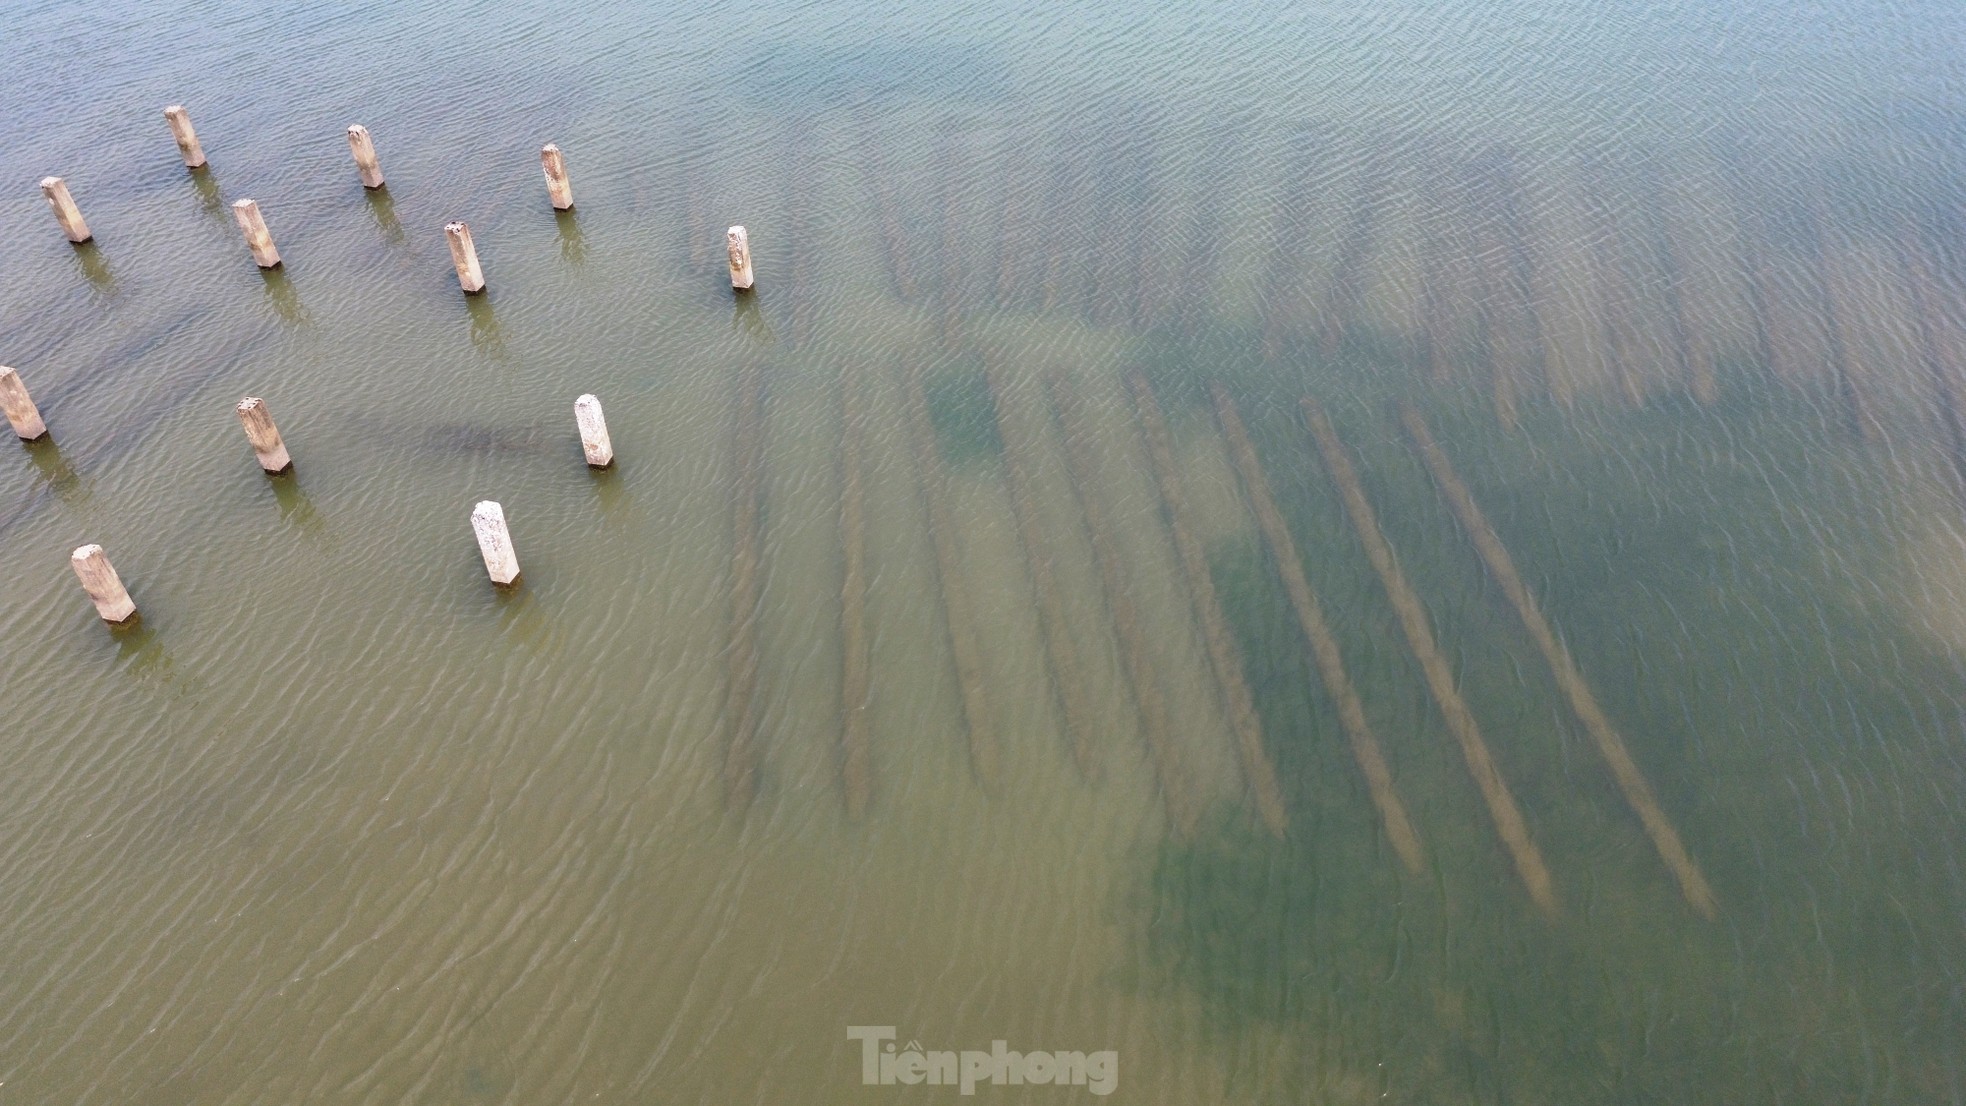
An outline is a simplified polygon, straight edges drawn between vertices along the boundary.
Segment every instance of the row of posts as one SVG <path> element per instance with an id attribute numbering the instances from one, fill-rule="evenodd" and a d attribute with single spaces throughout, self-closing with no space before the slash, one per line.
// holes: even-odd
<path id="1" fill-rule="evenodd" d="M 75 549 L 71 558 L 72 567 L 102 619 L 113 625 L 126 624 L 137 615 L 136 607 L 101 545 L 90 543 Z M 470 519 L 489 578 L 502 588 L 517 585 L 521 573 L 500 503 L 485 500 L 474 507 Z M 235 409 L 258 463 L 267 474 L 278 476 L 292 471 L 292 458 L 263 398 L 250 396 L 240 399 Z M 46 437 L 47 428 L 14 368 L 0 366 L 0 403 L 15 433 L 25 442 Z M 614 453 L 600 402 L 594 394 L 583 394 L 575 401 L 575 419 L 586 462 L 591 468 L 602 469 L 612 466 Z"/>
<path id="2" fill-rule="evenodd" d="M 261 269 L 279 268 L 283 262 L 256 200 L 244 197 L 232 203 L 232 211 L 256 263 Z M 459 283 L 465 294 L 475 294 L 487 287 L 468 224 L 453 220 L 444 229 Z M 68 241 L 80 245 L 94 237 L 66 184 L 60 176 L 45 177 L 39 185 Z M 347 140 L 364 187 L 371 190 L 385 188 L 386 181 L 372 137 L 365 126 L 358 124 L 348 127 Z M 541 148 L 541 162 L 551 205 L 560 212 L 573 209 L 572 189 L 563 153 L 557 145 L 549 143 Z M 170 105 L 164 112 L 186 168 L 196 170 L 208 164 L 188 112 L 182 105 Z M 732 288 L 741 291 L 751 290 L 754 280 L 746 227 L 730 226 L 726 241 Z"/>
<path id="3" fill-rule="evenodd" d="M 101 618 L 114 626 L 129 623 L 139 612 L 101 545 L 90 543 L 77 548 L 71 556 L 72 567 Z M 503 588 L 518 584 L 520 569 L 501 504 L 484 500 L 473 507 L 470 520 L 490 580 Z M 287 474 L 293 467 L 291 456 L 263 398 L 248 396 L 238 402 L 236 411 L 259 465 L 269 475 Z M 25 442 L 46 437 L 48 429 L 16 369 L 0 365 L 0 406 L 13 430 Z M 575 400 L 575 418 L 588 466 L 604 469 L 613 463 L 613 449 L 598 397 L 588 393 Z M 256 201 L 240 198 L 231 207 L 257 265 L 264 270 L 279 267 L 283 262 Z M 92 233 L 62 177 L 50 176 L 41 180 L 41 189 L 68 241 L 78 245 L 92 240 Z M 461 288 L 468 294 L 481 292 L 486 285 L 468 225 L 454 220 L 444 228 Z M 365 189 L 383 189 L 386 181 L 368 128 L 358 124 L 348 127 L 347 141 Z M 572 189 L 562 152 L 556 144 L 543 146 L 540 159 L 553 208 L 566 212 L 573 208 Z M 208 163 L 185 107 L 171 104 L 164 112 L 186 168 L 196 170 Z M 731 286 L 741 293 L 753 289 L 755 282 L 746 227 L 730 226 L 726 240 Z"/>

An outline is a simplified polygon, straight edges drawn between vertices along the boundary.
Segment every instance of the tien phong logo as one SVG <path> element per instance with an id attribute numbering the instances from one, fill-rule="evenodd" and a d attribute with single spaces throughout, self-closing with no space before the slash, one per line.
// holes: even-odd
<path id="1" fill-rule="evenodd" d="M 1109 1095 L 1118 1085 L 1117 1051 L 1008 1051 L 1006 1040 L 994 1040 L 990 1051 L 925 1049 L 913 1039 L 897 1050 L 897 1032 L 894 1026 L 847 1026 L 846 1038 L 861 1042 L 861 1073 L 863 1085 L 911 1085 L 958 1086 L 962 1095 L 973 1095 L 978 1084 L 1084 1086 L 1094 1095 Z"/>

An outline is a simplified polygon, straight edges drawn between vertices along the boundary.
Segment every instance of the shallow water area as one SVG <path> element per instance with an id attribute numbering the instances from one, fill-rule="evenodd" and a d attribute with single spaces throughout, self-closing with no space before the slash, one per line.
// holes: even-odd
<path id="1" fill-rule="evenodd" d="M 31 389 L 52 435 L 0 453 L 0 668 L 9 766 L 0 788 L 0 1088 L 22 1102 L 849 1102 L 960 1097 L 948 1085 L 864 1085 L 856 1026 L 891 1026 L 905 1051 L 1113 1052 L 1112 1102 L 1966 1102 L 1966 807 L 1966 399 L 1966 15 L 1942 3 L 1286 6 L 969 6 L 919 0 L 863 10 L 799 3 L 665 10 L 472 4 L 23 6 L 11 14 L 0 144 L 0 357 Z M 106 630 L 62 560 L 101 542 L 143 613 Z M 470 510 L 501 502 L 524 578 L 494 589 L 471 539 Z M 265 398 L 295 469 L 262 475 L 233 412 L 241 395 Z M 571 410 L 583 392 L 602 400 L 617 460 L 588 469 Z M 96 238 L 65 242 L 33 184 L 63 175 Z M 256 199 L 285 263 L 256 269 L 229 206 Z M 469 223 L 489 288 L 461 294 L 442 229 Z M 747 226 L 759 286 L 731 294 L 723 231 Z M 161 109 L 186 104 L 211 163 L 183 167 Z M 1101 1096 L 1035 1079 L 975 1094 L 1033 1104 Z M 564 150 L 576 207 L 549 207 L 538 147 Z M 371 132 L 388 185 L 363 190 L 343 135 Z"/>

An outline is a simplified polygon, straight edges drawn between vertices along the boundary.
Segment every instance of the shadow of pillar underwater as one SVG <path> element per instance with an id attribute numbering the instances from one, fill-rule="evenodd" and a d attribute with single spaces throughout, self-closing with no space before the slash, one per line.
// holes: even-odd
<path id="1" fill-rule="evenodd" d="M 762 511 L 764 374 L 762 357 L 749 356 L 739 374 L 734 440 L 734 476 L 732 490 L 732 561 L 730 581 L 729 639 L 727 645 L 725 724 L 728 730 L 723 774 L 728 807 L 739 812 L 747 809 L 757 794 L 760 759 L 756 697 L 759 657 L 757 616 L 762 596 Z"/>
<path id="2" fill-rule="evenodd" d="M 120 286 L 107 256 L 93 240 L 73 247 L 74 257 L 82 275 L 94 293 L 105 299 L 113 298 L 120 294 Z"/>
<path id="3" fill-rule="evenodd" d="M 467 317 L 469 321 L 469 338 L 473 345 L 486 355 L 495 359 L 503 357 L 505 350 L 504 337 L 497 316 L 492 297 L 480 294 L 468 296 L 466 300 Z"/>
<path id="4" fill-rule="evenodd" d="M 571 264 L 578 265 L 586 260 L 587 244 L 576 213 L 571 210 L 555 210 L 556 238 L 562 259 Z"/>
<path id="5" fill-rule="evenodd" d="M 290 325 L 301 326 L 311 324 L 311 318 L 300 296 L 297 288 L 283 268 L 262 269 L 260 273 L 267 302 L 282 321 Z"/>
<path id="6" fill-rule="evenodd" d="M 760 298 L 753 294 L 739 292 L 732 294 L 732 330 L 756 345 L 763 347 L 776 346 L 778 339 L 776 331 L 763 309 Z"/>
<path id="7" fill-rule="evenodd" d="M 385 185 L 372 189 L 364 189 L 363 196 L 365 206 L 386 244 L 392 247 L 400 247 L 406 245 L 410 239 L 396 214 L 393 198 Z"/>
<path id="8" fill-rule="evenodd" d="M 74 506 L 87 499 L 87 485 L 62 452 L 53 435 L 47 434 L 33 441 L 22 444 L 37 472 L 37 476 L 65 505 Z"/>

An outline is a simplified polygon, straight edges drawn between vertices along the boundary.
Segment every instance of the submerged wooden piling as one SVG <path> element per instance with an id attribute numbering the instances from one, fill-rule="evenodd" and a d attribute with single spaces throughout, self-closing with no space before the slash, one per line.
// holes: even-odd
<path id="1" fill-rule="evenodd" d="M 1262 725 L 1245 678 L 1242 659 L 1215 589 L 1205 550 L 1190 524 L 1187 500 L 1174 459 L 1170 435 L 1151 387 L 1144 374 L 1134 370 L 1127 378 L 1169 529 L 1188 587 L 1189 595 L 1236 740 L 1238 758 L 1253 801 L 1266 828 L 1279 839 L 1287 833 L 1288 817 L 1273 765 L 1264 746 Z"/>
<path id="2" fill-rule="evenodd" d="M 911 360 L 904 370 L 902 400 L 918 488 L 925 507 L 952 656 L 958 680 L 971 755 L 972 770 L 987 791 L 994 788 L 999 760 L 997 729 L 988 698 L 972 608 L 956 534 L 955 521 L 948 508 L 947 468 L 936 442 L 920 366 Z"/>
<path id="3" fill-rule="evenodd" d="M 1335 356 L 1356 323 L 1364 299 L 1364 274 L 1375 246 L 1392 180 L 1388 164 L 1391 154 L 1376 146 L 1363 167 L 1361 188 L 1350 204 L 1338 242 L 1330 279 L 1318 301 L 1314 320 L 1323 357 Z"/>
<path id="4" fill-rule="evenodd" d="M 14 367 L 0 366 L 0 407 L 13 430 L 22 441 L 33 441 L 46 435 L 48 430 L 38 410 Z"/>
<path id="5" fill-rule="evenodd" d="M 788 213 L 789 253 L 786 282 L 789 286 L 789 340 L 794 349 L 808 346 L 816 328 L 818 312 L 817 278 L 818 258 L 824 252 L 820 229 L 826 222 L 814 219 L 819 182 L 817 140 L 813 123 L 809 118 L 796 118 L 788 122 L 784 142 L 787 179 L 784 191 Z"/>
<path id="6" fill-rule="evenodd" d="M 1471 312 L 1469 291 L 1472 254 L 1460 225 L 1465 213 L 1456 210 L 1447 151 L 1433 150 L 1434 165 L 1422 167 L 1420 187 L 1422 210 L 1422 283 L 1420 301 L 1419 353 L 1433 382 L 1443 383 L 1452 376 L 1459 351 L 1461 324 Z"/>
<path id="7" fill-rule="evenodd" d="M 92 234 L 62 177 L 50 176 L 40 180 L 40 188 L 55 215 L 66 237 L 71 243 L 80 244 L 92 239 Z"/>
<path id="8" fill-rule="evenodd" d="M 1584 197 L 1590 239 L 1592 279 L 1599 292 L 1603 316 L 1599 324 L 1614 377 L 1626 401 L 1633 407 L 1642 407 L 1647 399 L 1646 382 L 1640 371 L 1648 359 L 1640 336 L 1639 287 L 1629 273 L 1625 239 L 1617 213 L 1607 194 L 1609 188 L 1608 171 L 1601 166 L 1591 173 Z"/>
<path id="9" fill-rule="evenodd" d="M 594 468 L 606 468 L 612 464 L 614 455 L 609 434 L 600 402 L 594 394 L 583 394 L 575 400 L 575 418 L 587 464 Z"/>
<path id="10" fill-rule="evenodd" d="M 1185 837 L 1193 833 L 1197 818 L 1189 773 L 1173 735 L 1163 683 L 1152 663 L 1146 630 L 1133 603 L 1134 592 L 1099 493 L 1091 433 L 1077 394 L 1058 373 L 1048 373 L 1045 380 L 1064 439 L 1069 481 L 1079 504 L 1123 662 L 1125 677 L 1131 688 L 1149 758 L 1157 776 L 1170 822 L 1178 835 Z"/>
<path id="11" fill-rule="evenodd" d="M 1857 334 L 1853 308 L 1858 297 L 1836 247 L 1828 239 L 1833 227 L 1823 195 L 1813 191 L 1803 206 L 1808 251 L 1819 278 L 1824 332 L 1835 387 L 1846 405 L 1851 427 L 1862 440 L 1873 443 L 1882 440 L 1884 433 L 1869 392 L 1867 375 L 1856 347 Z"/>
<path id="12" fill-rule="evenodd" d="M 518 583 L 521 573 L 501 505 L 494 501 L 482 501 L 476 504 L 471 514 L 472 527 L 488 574 L 493 583 L 500 586 L 511 586 Z"/>
<path id="13" fill-rule="evenodd" d="M 963 223 L 961 205 L 962 191 L 973 178 L 973 172 L 960 145 L 957 131 L 953 124 L 945 124 L 939 150 L 941 216 L 940 271 L 936 283 L 937 317 L 942 340 L 948 343 L 960 328 L 966 267 L 960 246 Z"/>
<path id="14" fill-rule="evenodd" d="M 466 294 L 480 293 L 486 286 L 469 227 L 463 221 L 453 221 L 445 225 L 444 230 L 459 284 Z"/>
<path id="15" fill-rule="evenodd" d="M 1474 240 L 1480 256 L 1476 266 L 1481 280 L 1476 316 L 1489 362 L 1493 405 L 1500 424 L 1511 432 L 1518 426 L 1520 397 L 1541 348 L 1541 337 L 1533 309 L 1534 260 L 1528 246 L 1521 213 L 1523 190 L 1512 151 L 1497 147 L 1480 155 L 1468 168 L 1468 193 L 1493 206 L 1474 209 Z"/>
<path id="16" fill-rule="evenodd" d="M 233 214 L 256 263 L 262 270 L 280 267 L 282 262 L 269 230 L 255 201 L 251 199 L 239 199 L 232 204 Z"/>
<path id="17" fill-rule="evenodd" d="M 1402 401 L 1399 416 L 1441 494 L 1465 530 L 1488 571 L 1507 598 L 1545 658 L 1558 685 L 1609 768 L 1614 779 L 1688 901 L 1699 914 L 1711 920 L 1718 913 L 1714 893 L 1662 809 L 1623 740 L 1604 713 L 1571 657 L 1520 577 L 1507 550 L 1439 446 L 1416 407 Z"/>
<path id="18" fill-rule="evenodd" d="M 1658 206 L 1660 243 L 1664 260 L 1666 293 L 1672 329 L 1688 374 L 1690 391 L 1699 403 L 1710 406 L 1718 397 L 1716 337 L 1713 332 L 1714 289 L 1699 286 L 1700 268 L 1696 242 L 1713 238 L 1713 229 L 1687 219 L 1681 208 L 1689 199 L 1682 192 L 1666 187 L 1657 165 L 1647 165 L 1648 197 Z"/>
<path id="19" fill-rule="evenodd" d="M 207 162 L 187 111 L 182 105 L 170 105 L 163 110 L 185 166 L 191 170 L 205 166 Z"/>
<path id="20" fill-rule="evenodd" d="M 1393 847 L 1410 873 L 1418 875 L 1424 871 L 1424 855 L 1420 839 L 1396 790 L 1380 744 L 1365 715 L 1362 702 L 1346 670 L 1339 645 L 1306 578 L 1297 547 L 1274 500 L 1268 481 L 1232 398 L 1219 381 L 1210 384 L 1217 414 L 1247 497 L 1276 566 L 1315 663 Z"/>
<path id="21" fill-rule="evenodd" d="M 986 355 L 984 371 L 996 415 L 1007 487 L 1019 538 L 1038 604 L 1040 622 L 1056 694 L 1077 766 L 1084 777 L 1095 780 L 1100 774 L 1095 747 L 1092 712 L 1087 695 L 1081 661 L 1065 615 L 1065 608 L 1043 539 L 1036 503 L 1032 494 L 1027 457 L 1029 445 L 1010 408 L 1008 392 L 993 355 Z"/>
<path id="22" fill-rule="evenodd" d="M 918 291 L 906 236 L 890 184 L 892 178 L 879 145 L 875 138 L 872 121 L 863 114 L 856 121 L 860 144 L 860 167 L 869 192 L 874 200 L 880 235 L 887 256 L 896 296 L 904 302 L 915 300 Z"/>
<path id="23" fill-rule="evenodd" d="M 762 588 L 760 518 L 763 470 L 763 362 L 753 354 L 740 371 L 734 440 L 735 472 L 732 493 L 732 536 L 731 599 L 725 719 L 729 728 L 724 770 L 727 803 L 738 810 L 747 807 L 756 794 L 759 757 L 755 698 L 759 663 L 757 620 Z"/>
<path id="24" fill-rule="evenodd" d="M 743 225 L 729 227 L 727 231 L 727 254 L 732 288 L 739 291 L 748 291 L 754 287 L 754 277 L 747 230 Z"/>
<path id="25" fill-rule="evenodd" d="M 999 310 L 1009 310 L 1018 289 L 1017 275 L 1029 251 L 1026 235 L 1030 205 L 1028 177 L 1032 171 L 1027 150 L 1020 144 L 1014 144 L 1008 153 L 1003 179 L 999 185 L 999 211 L 994 292 L 994 303 Z"/>
<path id="26" fill-rule="evenodd" d="M 1306 423 L 1358 537 L 1382 583 L 1434 699 L 1449 730 L 1460 745 L 1468 767 L 1485 800 L 1497 830 L 1533 900 L 1545 914 L 1553 918 L 1561 911 L 1548 869 L 1473 717 L 1456 684 L 1451 665 L 1438 648 L 1425 609 L 1408 583 L 1377 522 L 1376 517 L 1342 443 L 1321 407 L 1308 396 L 1302 402 Z"/>
<path id="27" fill-rule="evenodd" d="M 100 544 L 87 544 L 75 549 L 71 556 L 71 566 L 102 620 L 112 624 L 125 623 L 137 614 L 137 609 Z"/>
<path id="28" fill-rule="evenodd" d="M 1966 501 L 1966 403 L 1961 400 L 1962 383 L 1966 383 L 1966 350 L 1962 348 L 1949 322 L 1949 313 L 1934 265 L 1914 227 L 1904 229 L 1898 239 L 1898 264 L 1912 308 L 1918 351 L 1934 407 L 1946 435 L 1945 449 L 1955 478 L 1955 492 Z"/>
<path id="29" fill-rule="evenodd" d="M 840 496 L 840 525 L 844 559 L 841 589 L 842 711 L 840 766 L 847 817 L 856 822 L 863 819 L 871 798 L 872 778 L 870 729 L 871 651 L 867 619 L 866 514 L 862 470 L 866 426 L 859 381 L 852 361 L 842 361 L 841 380 L 842 443 L 839 462 Z"/>
<path id="30" fill-rule="evenodd" d="M 257 459 L 264 471 L 270 474 L 287 472 L 292 466 L 291 459 L 272 417 L 261 398 L 248 396 L 240 400 L 236 406 L 236 411 Z"/>
<path id="31" fill-rule="evenodd" d="M 542 167 L 552 206 L 559 211 L 569 211 L 574 207 L 570 180 L 561 150 L 557 145 L 550 143 L 542 147 L 541 154 Z"/>
<path id="32" fill-rule="evenodd" d="M 380 166 L 377 152 L 366 126 L 357 124 L 347 127 L 347 138 L 353 160 L 357 166 L 364 188 L 371 190 L 383 188 L 386 182 Z"/>
<path id="33" fill-rule="evenodd" d="M 1262 283 L 1258 322 L 1263 358 L 1272 360 L 1280 356 L 1289 328 L 1302 305 L 1313 240 L 1299 226 L 1312 205 L 1322 172 L 1331 160 L 1332 138 L 1328 128 L 1320 125 L 1300 128 L 1291 135 L 1284 163 L 1284 191 L 1269 219 L 1270 253 Z"/>

